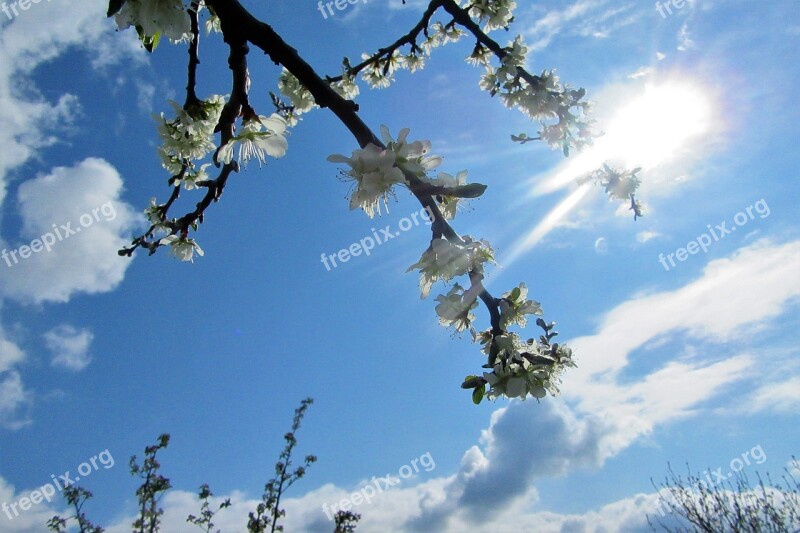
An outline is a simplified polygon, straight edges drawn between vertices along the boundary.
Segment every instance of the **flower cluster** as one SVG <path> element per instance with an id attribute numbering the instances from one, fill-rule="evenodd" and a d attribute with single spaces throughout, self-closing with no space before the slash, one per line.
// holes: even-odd
<path id="1" fill-rule="evenodd" d="M 313 96 L 309 90 L 301 84 L 299 80 L 284 67 L 279 77 L 278 86 L 281 93 L 289 99 L 291 106 L 291 111 L 286 118 L 291 126 L 295 125 L 299 116 L 317 107 Z"/>
<path id="2" fill-rule="evenodd" d="M 526 343 L 516 333 L 509 333 L 493 336 L 490 331 L 481 333 L 481 341 L 484 345 L 482 350 L 489 356 L 490 362 L 487 366 L 492 372 L 484 372 L 482 377 L 468 376 L 464 384 L 465 388 L 476 388 L 473 398 L 479 402 L 485 393 L 490 400 L 503 396 L 524 399 L 529 395 L 540 400 L 548 393 L 555 396 L 559 393 L 557 386 L 558 378 L 565 368 L 576 366 L 572 358 L 572 351 L 568 347 L 556 344 L 550 345 L 548 340 L 557 333 L 550 331 L 553 325 L 547 326 L 541 321 L 541 325 L 548 335 L 542 337 L 542 343 L 530 338 Z M 484 391 L 487 384 L 490 388 L 488 392 Z"/>
<path id="3" fill-rule="evenodd" d="M 478 306 L 477 298 L 473 290 L 465 291 L 457 282 L 446 295 L 439 295 L 436 299 L 438 303 L 435 310 L 439 318 L 440 324 L 444 327 L 454 327 L 457 332 L 462 332 L 468 328 L 475 334 L 472 324 L 476 317 L 470 311 Z"/>
<path id="4" fill-rule="evenodd" d="M 426 38 L 418 45 L 413 43 L 409 52 L 405 55 L 396 49 L 376 58 L 365 65 L 361 73 L 361 78 L 372 88 L 388 88 L 394 80 L 394 75 L 398 70 L 406 69 L 413 73 L 424 68 L 426 58 L 430 55 L 433 48 L 452 42 L 456 42 L 467 33 L 452 24 L 444 25 L 438 21 L 427 28 Z M 366 61 L 372 56 L 362 53 L 362 59 Z"/>
<path id="5" fill-rule="evenodd" d="M 170 119 L 166 118 L 163 113 L 153 116 L 158 125 L 158 131 L 163 144 L 157 149 L 162 162 L 162 166 L 174 176 L 179 174 L 184 166 L 189 166 L 193 160 L 202 159 L 216 148 L 214 141 L 214 131 L 225 103 L 224 97 L 215 94 L 207 100 L 192 104 L 185 108 L 173 101 L 168 101 L 175 111 L 175 117 Z"/>
<path id="6" fill-rule="evenodd" d="M 327 158 L 330 162 L 347 164 L 351 169 L 343 172 L 345 179 L 355 181 L 355 186 L 350 199 L 350 209 L 361 208 L 371 219 L 376 213 L 381 215 L 381 205 L 387 207 L 388 197 L 393 194 L 393 187 L 397 184 L 407 184 L 404 172 L 408 172 L 420 178 L 426 177 L 426 173 L 440 164 L 443 158 L 437 156 L 429 156 L 430 141 L 407 141 L 408 127 L 401 130 L 396 141 L 392 138 L 386 126 L 382 126 L 381 131 L 386 148 L 384 149 L 370 143 L 365 148 L 355 150 L 350 158 L 340 154 L 333 154 Z"/>
<path id="7" fill-rule="evenodd" d="M 562 85 L 553 70 L 544 70 L 539 76 L 529 76 L 524 68 L 528 50 L 521 37 L 517 36 L 506 48 L 500 66 L 495 68 L 490 63 L 490 54 L 482 45 L 478 45 L 469 57 L 468 62 L 485 67 L 485 72 L 480 81 L 481 88 L 494 96 L 498 94 L 506 107 L 517 108 L 529 118 L 538 121 L 541 126 L 537 139 L 545 140 L 551 147 L 562 149 L 567 156 L 571 147 L 580 148 L 591 142 L 592 136 L 590 128 L 592 122 L 584 119 L 590 109 L 590 103 L 581 100 L 586 95 L 583 89 L 575 90 L 566 85 Z M 531 140 L 524 135 L 513 139 L 525 142 Z"/>
<path id="8" fill-rule="evenodd" d="M 114 14 L 117 27 L 122 30 L 132 27 L 136 28 L 142 41 L 154 48 L 161 36 L 166 37 L 172 41 L 177 42 L 191 39 L 191 27 L 190 18 L 183 0 L 125 0 L 120 10 Z"/>
<path id="9" fill-rule="evenodd" d="M 216 150 L 215 160 L 230 165 L 238 146 L 238 161 L 246 165 L 249 160 L 256 159 L 263 165 L 267 156 L 278 158 L 286 153 L 288 146 L 286 137 L 287 121 L 275 113 L 269 117 L 254 115 L 245 119 L 240 132 L 218 149 L 214 140 L 215 130 L 225 104 L 225 97 L 214 95 L 207 100 L 190 103 L 183 107 L 173 101 L 169 101 L 175 112 L 174 118 L 168 118 L 162 113 L 155 117 L 162 143 L 158 150 L 164 168 L 172 174 L 171 185 L 182 186 L 187 190 L 196 189 L 210 181 L 208 170 L 212 163 L 195 164 Z M 153 226 L 152 231 L 171 233 L 166 237 L 160 239 L 157 244 L 170 246 L 174 255 L 182 261 L 191 261 L 195 252 L 202 256 L 202 250 L 193 239 L 189 239 L 184 235 L 178 238 L 175 234 L 178 229 L 174 220 L 168 221 L 166 217 L 166 205 L 159 204 L 153 198 L 144 213 Z"/>
<path id="10" fill-rule="evenodd" d="M 516 2 L 513 0 L 472 0 L 470 3 L 469 14 L 484 24 L 484 31 L 489 31 L 502 28 L 507 28 L 513 19 L 513 12 L 516 7 Z"/>
<path id="11" fill-rule="evenodd" d="M 528 290 L 525 284 L 521 282 L 519 286 L 501 296 L 499 306 L 501 314 L 500 321 L 500 326 L 503 330 L 507 330 L 508 326 L 515 324 L 521 327 L 525 327 L 527 323 L 526 315 L 541 315 L 542 311 L 539 303 L 535 301 L 527 299 Z"/>
<path id="12" fill-rule="evenodd" d="M 634 220 L 642 216 L 644 208 L 640 202 L 636 199 L 635 194 L 641 184 L 641 180 L 637 174 L 641 171 L 640 166 L 631 170 L 618 170 L 605 163 L 599 168 L 582 176 L 577 179 L 578 183 L 594 182 L 604 188 L 610 199 L 623 201 L 630 200 L 630 208 L 634 213 Z"/>
<path id="13" fill-rule="evenodd" d="M 169 235 L 160 240 L 159 244 L 163 245 L 167 245 L 171 247 L 171 253 L 180 260 L 193 262 L 193 256 L 195 252 L 200 256 L 204 256 L 204 252 L 200 246 L 196 243 L 194 239 L 183 236 L 181 237 L 174 235 Z"/>
<path id="14" fill-rule="evenodd" d="M 632 170 L 619 170 L 612 167 L 607 164 L 603 164 L 602 167 L 578 178 L 578 183 L 594 182 L 604 187 L 605 191 L 611 199 L 626 200 L 637 191 L 641 183 L 641 179 L 636 174 L 642 169 L 638 167 Z"/>
<path id="15" fill-rule="evenodd" d="M 429 247 L 422 255 L 419 261 L 408 268 L 407 272 L 418 269 L 420 273 L 419 285 L 422 299 L 427 297 L 434 282 L 442 280 L 446 282 L 452 279 L 472 272 L 481 273 L 485 262 L 494 262 L 494 251 L 486 240 L 475 240 L 466 235 L 461 238 L 461 242 L 454 242 L 442 237 L 434 238 Z"/>

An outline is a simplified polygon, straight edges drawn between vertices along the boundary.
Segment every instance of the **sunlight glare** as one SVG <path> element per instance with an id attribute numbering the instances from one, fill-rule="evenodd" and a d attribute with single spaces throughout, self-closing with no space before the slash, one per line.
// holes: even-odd
<path id="1" fill-rule="evenodd" d="M 598 138 L 592 146 L 564 165 L 552 175 L 533 188 L 533 195 L 538 196 L 558 190 L 573 183 L 577 177 L 598 168 L 607 160 L 628 168 L 642 167 L 645 171 L 679 156 L 689 141 L 709 131 L 711 124 L 711 106 L 707 95 L 695 86 L 684 82 L 669 82 L 658 85 L 646 85 L 642 94 L 620 109 L 607 125 L 606 134 Z"/>

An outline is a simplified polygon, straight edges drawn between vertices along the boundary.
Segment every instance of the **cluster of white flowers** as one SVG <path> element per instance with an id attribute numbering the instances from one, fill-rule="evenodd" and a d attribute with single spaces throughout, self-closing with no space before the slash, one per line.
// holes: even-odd
<path id="1" fill-rule="evenodd" d="M 361 208 L 371 219 L 376 213 L 381 215 L 381 205 L 388 208 L 388 197 L 393 194 L 393 187 L 397 184 L 407 184 L 403 171 L 411 173 L 422 179 L 428 171 L 439 166 L 442 160 L 440 156 L 429 156 L 430 141 L 406 141 L 410 129 L 406 128 L 401 130 L 396 141 L 391 136 L 386 126 L 381 126 L 383 140 L 386 145 L 385 150 L 370 143 L 363 149 L 354 150 L 350 158 L 340 154 L 329 155 L 328 161 L 336 163 L 345 163 L 351 168 L 343 173 L 346 179 L 354 181 L 355 186 L 350 199 L 350 209 Z"/>
<path id="2" fill-rule="evenodd" d="M 177 175 L 185 165 L 190 165 L 191 161 L 202 159 L 216 148 L 214 141 L 214 130 L 219 120 L 220 114 L 225 104 L 225 97 L 214 95 L 207 100 L 185 109 L 174 101 L 169 101 L 175 112 L 175 117 L 170 119 L 166 118 L 163 113 L 153 116 L 158 124 L 158 131 L 163 144 L 157 149 L 163 165 L 172 175 Z"/>
<path id="3" fill-rule="evenodd" d="M 409 267 L 406 271 L 419 270 L 420 274 L 419 285 L 422 299 L 427 297 L 434 282 L 442 280 L 446 282 L 474 271 L 482 272 L 484 263 L 494 261 L 494 251 L 488 242 L 484 240 L 474 240 L 471 236 L 466 235 L 461 238 L 461 242 L 454 242 L 442 237 L 433 239 L 430 246 L 422 255 L 419 261 Z"/>
<path id="4" fill-rule="evenodd" d="M 255 158 L 259 161 L 259 165 L 263 164 L 268 156 L 279 158 L 286 154 L 288 142 L 285 136 L 287 127 L 287 121 L 276 113 L 268 117 L 263 115 L 244 121 L 242 131 L 236 135 L 221 147 L 217 156 L 219 161 L 228 164 L 232 161 L 235 148 L 239 147 L 238 162 L 246 164 L 250 159 Z"/>
<path id="5" fill-rule="evenodd" d="M 214 139 L 214 132 L 225 104 L 225 96 L 214 95 L 207 100 L 191 104 L 185 108 L 173 101 L 169 102 L 175 112 L 174 118 L 166 118 L 163 112 L 155 117 L 162 144 L 157 150 L 164 168 L 172 174 L 174 186 L 182 186 L 187 190 L 197 189 L 200 183 L 210 179 L 207 170 L 212 163 L 195 164 L 217 149 Z M 244 121 L 241 131 L 220 148 L 217 154 L 218 161 L 228 164 L 233 160 L 234 154 L 238 146 L 238 161 L 246 165 L 250 159 L 257 159 L 262 165 L 268 156 L 279 158 L 286 153 L 288 146 L 286 136 L 287 122 L 278 114 L 268 116 L 257 116 Z M 182 260 L 191 262 L 194 251 L 202 256 L 202 250 L 193 239 L 172 234 L 159 240 L 159 245 L 170 245 L 173 255 Z M 154 226 L 154 231 L 171 233 L 174 228 L 167 223 L 163 207 L 153 198 L 144 214 Z"/>
<path id="6" fill-rule="evenodd" d="M 446 295 L 439 295 L 436 299 L 438 303 L 435 310 L 439 318 L 440 324 L 444 327 L 454 327 L 457 332 L 462 332 L 468 328 L 472 330 L 472 323 L 476 317 L 470 311 L 478 306 L 477 298 L 474 292 L 465 291 L 457 282 Z"/>
<path id="7" fill-rule="evenodd" d="M 347 69 L 343 68 L 342 80 L 332 83 L 331 86 L 339 95 L 348 100 L 353 100 L 360 92 L 359 88 L 355 81 L 354 77 L 350 75 Z"/>
<path id="8" fill-rule="evenodd" d="M 607 164 L 603 164 L 602 167 L 578 178 L 578 183 L 594 182 L 603 187 L 611 199 L 622 200 L 626 200 L 637 191 L 641 183 L 641 179 L 637 175 L 641 169 L 640 167 L 630 170 L 619 170 L 612 167 Z"/>
<path id="9" fill-rule="evenodd" d="M 180 237 L 176 235 L 169 235 L 160 240 L 159 244 L 164 245 L 169 245 L 171 248 L 171 253 L 180 260 L 193 262 L 193 256 L 195 252 L 200 256 L 204 256 L 204 252 L 200 246 L 196 243 L 194 239 L 186 237 Z"/>
<path id="10" fill-rule="evenodd" d="M 123 30 L 132 27 L 136 28 L 141 37 L 146 37 L 156 41 L 161 37 L 166 37 L 175 42 L 191 39 L 191 25 L 190 18 L 183 0 L 125 0 L 124 5 L 115 15 L 115 20 L 119 29 Z"/>
<path id="11" fill-rule="evenodd" d="M 172 184 L 177 186 L 182 184 L 187 191 L 198 189 L 198 182 L 202 182 L 211 179 L 206 169 L 212 165 L 210 163 L 206 163 L 197 168 L 193 166 L 184 173 L 183 177 L 177 177 Z"/>
<path id="12" fill-rule="evenodd" d="M 309 90 L 301 84 L 299 80 L 284 67 L 279 77 L 278 86 L 281 93 L 288 98 L 293 109 L 291 114 L 287 119 L 292 127 L 296 124 L 298 116 L 311 110 L 317 107 L 313 96 Z"/>
<path id="13" fill-rule="evenodd" d="M 456 42 L 467 33 L 453 25 L 449 27 L 437 22 L 430 26 L 427 37 L 418 47 L 414 46 L 408 54 L 404 54 L 397 50 L 392 51 L 388 57 L 382 57 L 366 65 L 361 73 L 361 77 L 372 88 L 388 88 L 394 80 L 394 75 L 397 71 L 406 69 L 413 73 L 424 68 L 426 57 L 430 55 L 433 48 L 452 42 Z M 367 60 L 372 56 L 362 53 L 362 59 Z"/>
<path id="14" fill-rule="evenodd" d="M 584 119 L 590 110 L 590 103 L 580 100 L 586 95 L 584 90 L 574 90 L 566 85 L 562 85 L 553 70 L 544 70 L 537 76 L 535 85 L 524 78 L 520 70 L 524 67 L 528 50 L 521 36 L 517 36 L 509 45 L 499 67 L 495 68 L 490 63 L 491 54 L 482 46 L 478 46 L 468 60 L 472 64 L 485 66 L 485 72 L 480 81 L 480 87 L 493 95 L 499 94 L 505 106 L 511 108 L 517 108 L 531 119 L 539 121 L 541 126 L 538 136 L 552 147 L 562 149 L 567 155 L 570 147 L 581 147 L 591 142 L 592 134 L 590 130 L 591 122 Z M 523 136 L 518 140 L 529 140 Z"/>
<path id="15" fill-rule="evenodd" d="M 490 31 L 497 29 L 506 28 L 513 19 L 513 12 L 516 7 L 516 2 L 513 0 L 470 0 L 470 5 L 469 14 L 484 24 L 484 31 Z M 459 5 L 462 3 L 457 1 Z"/>
<path id="16" fill-rule="evenodd" d="M 525 342 L 515 333 L 507 333 L 493 337 L 489 331 L 482 333 L 483 350 L 488 356 L 494 348 L 496 356 L 490 372 L 483 372 L 483 378 L 490 387 L 486 395 L 491 400 L 502 396 L 524 399 L 529 395 L 538 399 L 543 398 L 548 392 L 554 396 L 558 394 L 557 381 L 564 368 L 576 366 L 572 358 L 572 352 L 568 347 L 561 345 L 542 345 L 531 339 Z"/>
<path id="17" fill-rule="evenodd" d="M 521 327 L 525 327 L 527 323 L 527 319 L 526 315 L 541 315 L 542 311 L 539 303 L 535 301 L 527 299 L 528 290 L 524 282 L 518 286 L 501 296 L 499 308 L 501 313 L 500 326 L 504 331 L 511 325 L 515 324 Z"/>

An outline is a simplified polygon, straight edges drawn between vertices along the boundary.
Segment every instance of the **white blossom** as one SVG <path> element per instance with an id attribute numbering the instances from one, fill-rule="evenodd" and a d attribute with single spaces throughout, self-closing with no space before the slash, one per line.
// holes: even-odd
<path id="1" fill-rule="evenodd" d="M 163 166 L 174 175 L 178 174 L 183 165 L 193 160 L 201 159 L 216 148 L 214 141 L 214 131 L 225 103 L 224 96 L 214 95 L 208 99 L 186 109 L 173 101 L 168 101 L 175 113 L 175 117 L 170 119 L 166 118 L 163 113 L 153 116 L 158 125 L 158 130 L 162 143 L 158 150 Z"/>
<path id="2" fill-rule="evenodd" d="M 500 327 L 505 330 L 510 325 L 516 324 L 521 327 L 525 327 L 527 323 L 527 319 L 526 315 L 541 315 L 542 311 L 539 303 L 535 301 L 527 299 L 528 290 L 525 283 L 521 283 L 518 287 L 506 293 L 501 296 L 499 305 L 501 314 Z"/>
<path id="3" fill-rule="evenodd" d="M 298 116 L 311 110 L 317 106 L 313 97 L 309 90 L 302 85 L 298 79 L 285 68 L 282 69 L 278 83 L 280 92 L 289 99 L 293 108 L 293 115 Z"/>
<path id="4" fill-rule="evenodd" d="M 462 239 L 464 243 L 454 243 L 444 238 L 437 238 L 432 241 L 430 246 L 423 254 L 418 262 L 410 266 L 407 271 L 420 270 L 420 279 L 419 283 L 422 299 L 427 297 L 434 282 L 439 280 L 448 281 L 456 277 L 464 275 L 474 270 L 481 271 L 483 263 L 494 260 L 494 253 L 489 243 L 483 240 L 476 241 L 466 234 Z"/>
<path id="5" fill-rule="evenodd" d="M 193 262 L 193 256 L 195 252 L 200 256 L 204 256 L 204 252 L 193 238 L 179 237 L 173 234 L 160 239 L 159 244 L 164 245 L 169 245 L 171 248 L 171 253 L 180 260 Z"/>
<path id="6" fill-rule="evenodd" d="M 477 300 L 473 294 L 463 289 L 457 282 L 446 295 L 439 295 L 436 299 L 438 303 L 435 310 L 439 318 L 440 324 L 445 327 L 453 326 L 457 332 L 461 332 L 471 327 L 471 323 L 476 319 L 475 315 L 470 311 L 478 306 Z"/>
<path id="7" fill-rule="evenodd" d="M 361 208 L 371 219 L 376 213 L 381 215 L 381 204 L 386 205 L 393 186 L 399 183 L 405 183 L 405 179 L 400 169 L 395 166 L 396 154 L 391 150 L 382 149 L 372 144 L 368 144 L 364 149 L 355 150 L 350 158 L 335 153 L 326 159 L 331 162 L 348 164 L 351 169 L 342 173 L 347 179 L 355 181 L 355 187 L 350 200 L 350 209 Z"/>
<path id="8" fill-rule="evenodd" d="M 245 121 L 241 132 L 228 141 L 220 150 L 217 157 L 219 161 L 229 164 L 232 160 L 235 146 L 239 147 L 238 161 L 246 165 L 250 159 L 256 158 L 261 166 L 265 162 L 267 156 L 279 158 L 286 154 L 288 142 L 285 136 L 287 125 L 286 120 L 278 114 L 274 113 L 268 117 L 263 115 Z"/>
<path id="9" fill-rule="evenodd" d="M 190 19 L 183 0 L 127 0 L 115 17 L 118 28 L 123 30 L 129 27 L 140 27 L 147 37 L 163 36 L 174 42 L 191 39 L 191 26 Z"/>

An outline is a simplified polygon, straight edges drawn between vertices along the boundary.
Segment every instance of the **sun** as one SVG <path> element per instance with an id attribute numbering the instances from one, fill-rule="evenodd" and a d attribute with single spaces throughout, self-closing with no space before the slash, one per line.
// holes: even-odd
<path id="1" fill-rule="evenodd" d="M 641 167 L 644 172 L 668 162 L 691 154 L 703 147 L 702 137 L 711 131 L 713 122 L 712 103 L 707 92 L 693 82 L 676 80 L 647 84 L 621 104 L 610 120 L 603 122 L 605 134 L 598 138 L 592 146 L 564 163 L 555 171 L 544 177 L 540 176 L 529 194 L 534 197 L 554 192 L 574 184 L 577 178 L 600 167 L 606 161 L 618 167 L 630 169 Z M 573 191 L 547 214 L 538 225 L 515 243 L 506 261 L 512 262 L 537 244 L 551 231 L 560 225 L 562 220 L 579 205 L 592 185 L 586 184 Z"/>
<path id="2" fill-rule="evenodd" d="M 627 166 L 639 166 L 646 170 L 655 167 L 668 160 L 678 156 L 682 148 L 690 141 L 710 130 L 711 106 L 708 98 L 703 91 L 688 83 L 673 83 L 645 86 L 643 94 L 621 109 L 608 125 L 608 134 L 599 139 L 595 148 L 598 153 L 608 159 L 618 159 Z"/>
<path id="3" fill-rule="evenodd" d="M 691 151 L 692 146 L 703 146 L 699 139 L 712 128 L 712 105 L 707 92 L 692 82 L 668 81 L 657 84 L 648 84 L 626 101 L 602 125 L 604 134 L 597 139 L 593 145 L 559 167 L 556 171 L 542 179 L 534 186 L 531 195 L 536 196 L 550 193 L 573 184 L 579 176 L 597 169 L 605 162 L 628 168 L 640 167 L 644 170 L 649 170 Z"/>

